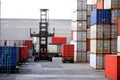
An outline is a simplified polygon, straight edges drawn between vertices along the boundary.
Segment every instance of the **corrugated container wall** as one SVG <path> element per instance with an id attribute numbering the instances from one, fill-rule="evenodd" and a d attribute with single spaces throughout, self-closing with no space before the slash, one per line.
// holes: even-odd
<path id="1" fill-rule="evenodd" d="M 98 24 L 110 24 L 111 22 L 111 10 L 109 9 L 99 9 L 95 10 L 91 12 L 90 23 L 91 25 Z"/>
<path id="2" fill-rule="evenodd" d="M 111 51 L 110 46 L 110 40 L 103 40 L 105 41 L 101 40 L 91 40 L 90 43 L 90 52 L 96 54 L 101 54 L 108 53 L 106 54 L 110 53 L 110 49 Z"/>
<path id="3" fill-rule="evenodd" d="M 117 52 L 120 53 L 120 36 L 118 36 L 117 39 Z"/>
<path id="4" fill-rule="evenodd" d="M 119 69 L 120 65 L 120 55 L 106 55 L 105 58 L 105 76 L 111 79 L 112 80 L 120 80 L 120 67 Z"/>
<path id="5" fill-rule="evenodd" d="M 104 58 L 105 54 L 90 54 L 90 66 L 97 69 L 103 69 L 104 67 Z"/>
<path id="6" fill-rule="evenodd" d="M 101 1 L 97 2 L 96 7 L 98 9 L 104 9 L 104 0 L 99 0 Z"/>
<path id="7" fill-rule="evenodd" d="M 86 41 L 86 32 L 78 31 L 80 32 L 76 31 L 74 32 L 73 33 L 73 41 Z"/>

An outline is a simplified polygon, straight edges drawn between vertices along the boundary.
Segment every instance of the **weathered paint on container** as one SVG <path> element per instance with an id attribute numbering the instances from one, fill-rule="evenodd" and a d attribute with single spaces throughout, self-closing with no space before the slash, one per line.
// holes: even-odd
<path id="1" fill-rule="evenodd" d="M 106 54 L 110 53 L 110 40 L 90 40 L 90 52 L 96 54 L 98 54 L 102 53 L 103 54 L 108 53 Z"/>
<path id="2" fill-rule="evenodd" d="M 52 44 L 66 44 L 66 37 L 53 37 L 52 40 Z"/>
<path id="3" fill-rule="evenodd" d="M 112 39 L 111 42 L 111 49 L 110 49 L 112 54 L 117 54 L 117 39 Z"/>
<path id="4" fill-rule="evenodd" d="M 104 9 L 104 0 L 99 0 L 101 1 L 97 2 L 96 7 L 98 9 Z"/>
<path id="5" fill-rule="evenodd" d="M 73 41 L 86 41 L 86 36 L 87 38 L 86 33 L 85 31 L 76 31 L 74 32 L 73 33 Z"/>
<path id="6" fill-rule="evenodd" d="M 117 34 L 120 35 L 120 18 L 118 18 L 118 23 Z"/>
<path id="7" fill-rule="evenodd" d="M 96 25 L 92 25 L 90 29 L 90 35 L 91 33 L 90 38 L 93 39 L 104 39 L 102 38 L 106 39 L 110 38 L 110 33 L 111 35 L 110 31 L 111 25 L 106 25 L 108 24 L 104 25 L 99 25 L 101 24 L 98 25 L 94 24 Z"/>
<path id="8" fill-rule="evenodd" d="M 95 10 L 91 12 L 90 23 L 91 25 L 98 24 L 110 24 L 111 22 L 111 10 L 109 9 L 99 9 Z"/>
<path id="9" fill-rule="evenodd" d="M 97 69 L 103 69 L 104 67 L 104 56 L 106 55 L 102 54 L 97 55 L 99 54 L 90 54 L 90 67 Z"/>
<path id="10" fill-rule="evenodd" d="M 120 55 L 106 55 L 105 58 L 105 76 L 111 79 L 112 80 L 120 80 L 120 67 L 119 69 L 120 65 Z"/>
<path id="11" fill-rule="evenodd" d="M 120 10 L 111 10 L 111 23 L 118 23 L 117 20 L 118 22 L 118 17 L 120 17 Z"/>
<path id="12" fill-rule="evenodd" d="M 117 38 L 117 24 L 112 24 L 111 27 L 111 38 Z"/>

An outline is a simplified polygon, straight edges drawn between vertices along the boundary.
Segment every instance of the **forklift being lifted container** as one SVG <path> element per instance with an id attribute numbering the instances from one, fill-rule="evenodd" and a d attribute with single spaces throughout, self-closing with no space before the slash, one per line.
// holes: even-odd
<path id="1" fill-rule="evenodd" d="M 39 33 L 37 34 L 33 33 L 35 34 L 31 34 L 31 28 L 30 31 L 30 36 L 33 37 L 38 37 L 39 39 L 39 51 L 37 52 L 35 52 L 34 57 L 34 61 L 45 60 L 52 61 L 52 57 L 48 52 L 48 47 L 47 49 L 48 41 L 48 37 L 53 37 L 54 35 L 54 31 L 55 31 L 53 28 L 53 33 L 49 33 L 48 30 L 49 21 L 48 16 L 48 11 L 50 10 L 46 9 L 40 9 L 40 17 L 41 15 L 40 19 L 39 28 Z"/>

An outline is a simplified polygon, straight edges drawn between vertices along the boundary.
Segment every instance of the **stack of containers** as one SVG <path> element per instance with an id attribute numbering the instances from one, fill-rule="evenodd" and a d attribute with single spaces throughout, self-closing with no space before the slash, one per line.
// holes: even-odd
<path id="1" fill-rule="evenodd" d="M 87 0 L 76 0 L 76 5 L 77 5 L 76 9 L 73 13 L 72 29 L 73 38 L 72 42 L 74 45 L 74 61 L 77 62 L 87 62 L 87 56 L 86 41 L 87 27 L 86 23 L 87 25 L 87 15 L 86 17 L 87 13 Z"/>
<path id="2" fill-rule="evenodd" d="M 92 4 L 87 4 L 87 61 L 90 61 L 90 15 L 92 11 L 96 9 L 96 5 Z"/>
<path id="3" fill-rule="evenodd" d="M 117 52 L 117 32 L 116 34 L 117 30 L 117 20 L 116 20 L 118 16 L 114 15 L 117 14 L 118 14 L 118 10 L 116 6 L 116 5 L 120 5 L 119 2 L 120 4 L 119 0 L 99 0 L 99 1 L 96 5 L 97 10 L 92 11 L 91 14 L 90 22 L 91 26 L 90 31 L 91 35 L 90 36 L 91 40 L 90 42 L 91 46 L 90 51 L 91 52 L 90 57 L 90 66 L 97 69 L 103 69 L 104 67 L 104 58 L 105 54 L 116 54 Z"/>
<path id="4" fill-rule="evenodd" d="M 117 35 L 118 33 L 117 42 L 117 53 L 120 54 L 120 18 L 118 18 L 118 28 Z"/>

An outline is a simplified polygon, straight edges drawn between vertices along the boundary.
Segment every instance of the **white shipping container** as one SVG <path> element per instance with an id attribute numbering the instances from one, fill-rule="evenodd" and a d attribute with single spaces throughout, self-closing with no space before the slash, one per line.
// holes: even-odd
<path id="1" fill-rule="evenodd" d="M 24 40 L 19 40 L 19 46 L 23 46 L 24 44 Z"/>
<path id="2" fill-rule="evenodd" d="M 111 27 L 111 38 L 117 38 L 117 24 L 113 24 Z"/>
<path id="3" fill-rule="evenodd" d="M 82 30 L 86 31 L 86 29 L 87 25 L 85 24 L 87 24 L 86 21 L 75 21 L 77 22 L 72 22 L 72 30 L 74 31 L 78 30 Z"/>
<path id="4" fill-rule="evenodd" d="M 58 53 L 58 50 L 57 45 L 48 45 L 48 52 L 51 53 Z"/>
<path id="5" fill-rule="evenodd" d="M 87 50 L 86 47 L 86 42 L 73 42 L 74 46 L 74 50 L 77 51 L 86 51 Z"/>
<path id="6" fill-rule="evenodd" d="M 90 37 L 91 39 L 102 38 L 110 38 L 110 27 L 111 29 L 110 25 L 103 25 L 105 26 L 101 25 L 95 25 L 97 24 L 93 25 L 92 25 L 90 29 L 90 35 L 91 33 Z"/>
<path id="7" fill-rule="evenodd" d="M 87 16 L 86 13 L 88 12 L 84 11 L 77 11 L 73 12 L 72 20 L 74 21 L 81 20 L 87 20 Z"/>
<path id="8" fill-rule="evenodd" d="M 94 54 L 90 54 L 90 66 L 97 69 L 103 69 L 104 67 L 104 54 L 98 54 L 100 55 Z"/>
<path id="9" fill-rule="evenodd" d="M 5 46 L 5 41 L 4 40 L 0 40 L 0 46 Z"/>
<path id="10" fill-rule="evenodd" d="M 90 51 L 87 51 L 87 60 L 89 63 L 90 59 Z"/>
<path id="11" fill-rule="evenodd" d="M 87 62 L 87 52 L 82 52 L 82 62 Z"/>
<path id="12" fill-rule="evenodd" d="M 120 53 L 120 36 L 118 36 L 117 39 L 117 52 Z"/>
<path id="13" fill-rule="evenodd" d="M 12 40 L 7 40 L 6 42 L 6 46 L 10 46 L 14 47 L 14 41 Z"/>
<path id="14" fill-rule="evenodd" d="M 115 9 L 120 8 L 120 1 L 118 0 L 104 0 L 104 9 Z"/>
<path id="15" fill-rule="evenodd" d="M 90 5 L 95 5 L 97 2 L 97 0 L 87 0 L 87 4 Z"/>
<path id="16" fill-rule="evenodd" d="M 110 40 L 103 40 L 105 41 L 101 40 L 90 40 L 90 52 L 93 53 L 110 53 Z M 104 45 L 104 46 L 103 47 L 103 45 Z"/>
<path id="17" fill-rule="evenodd" d="M 112 39 L 111 42 L 111 53 L 117 54 L 117 39 Z"/>
<path id="18" fill-rule="evenodd" d="M 74 33 L 73 31 L 73 41 L 86 41 L 86 32 L 79 31 L 75 31 Z"/>

